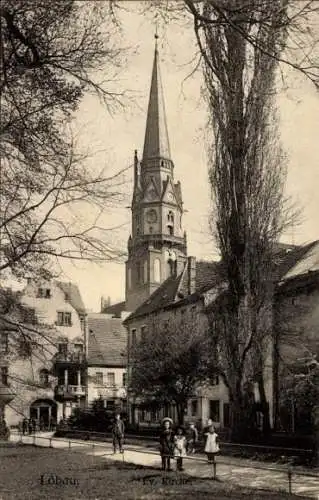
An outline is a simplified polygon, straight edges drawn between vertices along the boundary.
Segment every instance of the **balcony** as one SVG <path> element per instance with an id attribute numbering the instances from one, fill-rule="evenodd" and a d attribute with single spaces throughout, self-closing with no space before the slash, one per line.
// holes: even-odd
<path id="1" fill-rule="evenodd" d="M 58 401 L 68 401 L 75 400 L 79 398 L 85 397 L 85 386 L 71 385 L 59 385 L 55 387 L 55 399 Z"/>
<path id="2" fill-rule="evenodd" d="M 55 354 L 54 359 L 54 364 L 65 365 L 71 365 L 69 364 L 77 365 L 81 365 L 85 363 L 85 354 L 82 352 L 59 352 Z"/>
<path id="3" fill-rule="evenodd" d="M 125 399 L 126 397 L 126 390 L 125 388 L 121 386 L 111 385 L 103 385 L 99 386 L 96 386 L 96 390 L 98 394 L 98 396 L 107 399 L 107 398 L 116 399 Z"/>

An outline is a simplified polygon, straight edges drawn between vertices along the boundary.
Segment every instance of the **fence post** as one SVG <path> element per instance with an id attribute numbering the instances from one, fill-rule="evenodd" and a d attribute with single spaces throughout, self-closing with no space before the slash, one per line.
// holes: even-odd
<path id="1" fill-rule="evenodd" d="M 35 437 L 36 437 L 34 433 L 33 435 L 33 444 L 35 447 Z"/>
<path id="2" fill-rule="evenodd" d="M 52 440 L 53 439 L 49 438 L 49 447 L 52 448 Z"/>
<path id="3" fill-rule="evenodd" d="M 292 468 L 290 462 L 288 465 L 288 490 L 289 494 L 292 494 Z"/>
<path id="4" fill-rule="evenodd" d="M 70 450 L 71 448 L 71 441 L 69 439 L 69 446 L 68 446 Z"/>

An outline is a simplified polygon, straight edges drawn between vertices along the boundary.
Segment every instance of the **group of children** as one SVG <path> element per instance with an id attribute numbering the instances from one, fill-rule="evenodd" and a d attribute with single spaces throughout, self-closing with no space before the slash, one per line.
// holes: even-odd
<path id="1" fill-rule="evenodd" d="M 176 458 L 176 468 L 179 472 L 183 470 L 183 458 L 190 454 L 195 452 L 195 447 L 198 440 L 198 432 L 194 424 L 190 424 L 185 436 L 182 426 L 177 428 L 176 435 L 173 431 L 172 427 L 173 423 L 172 419 L 167 417 L 163 419 L 163 429 L 160 436 L 160 450 L 162 461 L 162 470 L 171 470 L 170 465 L 171 458 Z M 207 427 L 203 430 L 206 437 L 205 452 L 208 458 L 208 462 L 212 463 L 216 454 L 219 450 L 218 440 L 218 436 L 215 431 L 212 420 L 208 419 Z"/>

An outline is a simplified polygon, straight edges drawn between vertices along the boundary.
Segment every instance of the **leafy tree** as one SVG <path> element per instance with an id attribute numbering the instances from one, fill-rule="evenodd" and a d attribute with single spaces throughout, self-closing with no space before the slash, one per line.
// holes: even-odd
<path id="1" fill-rule="evenodd" d="M 175 403 L 178 417 L 178 423 L 182 426 L 188 399 L 193 396 L 197 385 L 207 380 L 207 369 L 210 361 L 209 352 L 209 339 L 205 323 L 187 318 L 185 314 L 184 318 L 172 317 L 166 321 L 160 321 L 154 318 L 150 320 L 145 337 L 141 339 L 131 351 L 132 359 L 132 369 L 129 382 L 129 392 L 138 397 L 144 407 L 162 407 Z"/>

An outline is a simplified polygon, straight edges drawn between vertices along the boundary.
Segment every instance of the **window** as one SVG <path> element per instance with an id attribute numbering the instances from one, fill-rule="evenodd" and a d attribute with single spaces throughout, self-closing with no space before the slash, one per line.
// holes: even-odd
<path id="1" fill-rule="evenodd" d="M 41 369 L 39 374 L 40 384 L 44 386 L 48 386 L 49 382 L 49 373 L 47 369 Z"/>
<path id="2" fill-rule="evenodd" d="M 59 354 L 63 355 L 67 355 L 68 348 L 68 344 L 65 342 L 61 343 L 59 343 L 58 346 L 58 350 Z"/>
<path id="3" fill-rule="evenodd" d="M 103 372 L 96 372 L 95 375 L 95 384 L 98 385 L 103 385 Z"/>
<path id="4" fill-rule="evenodd" d="M 131 268 L 128 268 L 128 289 L 131 289 L 132 275 L 132 273 Z"/>
<path id="5" fill-rule="evenodd" d="M 75 343 L 77 344 L 74 344 L 74 348 L 76 352 L 81 353 L 83 352 L 83 344 L 79 343 Z"/>
<path id="6" fill-rule="evenodd" d="M 220 421 L 219 406 L 219 400 L 210 400 L 210 417 L 214 422 L 218 422 Z"/>
<path id="7" fill-rule="evenodd" d="M 47 298 L 47 299 L 51 298 L 51 290 L 49 289 L 45 289 L 40 287 L 39 289 L 38 287 L 38 292 L 37 297 L 40 298 Z"/>
<path id="8" fill-rule="evenodd" d="M 71 316 L 71 312 L 58 312 L 57 315 L 57 325 L 60 326 L 72 326 Z"/>
<path id="9" fill-rule="evenodd" d="M 1 381 L 3 385 L 8 385 L 8 367 L 6 366 L 2 366 L 1 369 Z"/>
<path id="10" fill-rule="evenodd" d="M 5 353 L 9 352 L 8 351 L 8 333 L 3 331 L 1 331 L 0 334 L 0 352 Z"/>
<path id="11" fill-rule="evenodd" d="M 174 223 L 174 213 L 171 211 L 170 210 L 167 216 L 168 221 Z"/>
<path id="12" fill-rule="evenodd" d="M 116 385 L 115 384 L 115 373 L 113 372 L 108 372 L 107 375 L 107 385 L 112 386 Z"/>
<path id="13" fill-rule="evenodd" d="M 211 380 L 211 384 L 214 386 L 220 385 L 219 384 L 219 377 L 218 375 L 214 375 Z"/>
<path id="14" fill-rule="evenodd" d="M 67 293 L 65 293 L 65 301 L 68 302 L 69 300 L 69 294 Z"/>
<path id="15" fill-rule="evenodd" d="M 122 375 L 122 383 L 123 387 L 126 387 L 127 383 L 127 374 L 125 371 Z"/>
<path id="16" fill-rule="evenodd" d="M 147 328 L 146 326 L 142 326 L 141 329 L 141 341 L 144 341 L 145 339 Z"/>
<path id="17" fill-rule="evenodd" d="M 37 322 L 35 311 L 35 309 L 31 308 L 23 308 L 23 322 L 27 324 L 36 324 Z"/>
<path id="18" fill-rule="evenodd" d="M 136 329 L 132 329 L 131 334 L 131 344 L 133 347 L 136 343 Z"/>
<path id="19" fill-rule="evenodd" d="M 149 233 L 152 234 L 153 232 L 153 227 L 151 226 L 149 226 Z"/>
<path id="20" fill-rule="evenodd" d="M 137 283 L 140 283 L 141 281 L 141 266 L 140 262 L 137 262 L 136 265 L 136 279 Z"/>
<path id="21" fill-rule="evenodd" d="M 173 235 L 174 233 L 174 229 L 172 225 L 168 225 L 167 228 L 168 226 L 168 231 L 169 235 Z"/>
<path id="22" fill-rule="evenodd" d="M 191 403 L 191 415 L 192 417 L 196 417 L 197 415 L 198 405 L 198 401 L 196 400 L 192 400 Z"/>
<path id="23" fill-rule="evenodd" d="M 111 399 L 109 400 L 107 400 L 107 407 L 106 405 L 107 410 L 112 411 L 114 412 L 115 410 L 115 401 Z"/>
<path id="24" fill-rule="evenodd" d="M 148 281 L 148 263 L 145 259 L 144 266 L 144 283 L 147 283 Z"/>
<path id="25" fill-rule="evenodd" d="M 154 282 L 159 283 L 160 283 L 161 279 L 161 272 L 160 265 L 161 267 L 160 259 L 155 259 L 154 262 Z"/>

